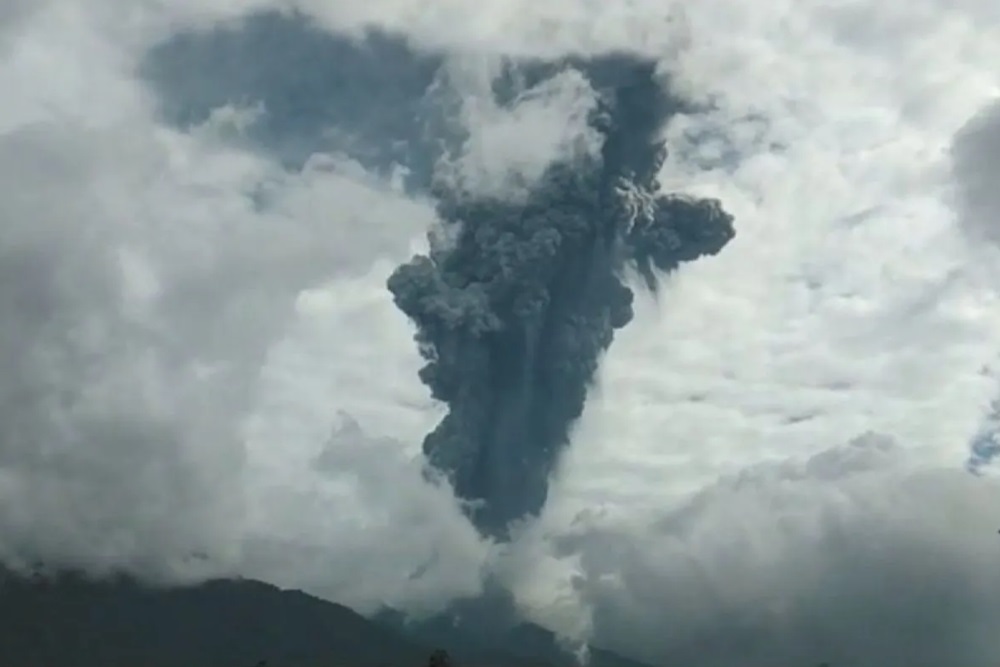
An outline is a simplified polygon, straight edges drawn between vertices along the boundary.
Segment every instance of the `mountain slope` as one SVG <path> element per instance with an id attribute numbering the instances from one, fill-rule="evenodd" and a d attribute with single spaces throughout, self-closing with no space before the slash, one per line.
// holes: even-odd
<path id="1" fill-rule="evenodd" d="M 51 580 L 17 578 L 7 575 L 0 582 L 0 660 L 5 667 L 229 667 L 245 667 L 265 659 L 272 666 L 341 665 L 356 667 L 423 664 L 432 650 L 368 620 L 348 608 L 293 591 L 284 591 L 263 583 L 251 581 L 215 581 L 188 588 L 150 589 L 124 579 L 96 582 L 67 574 Z"/>
<path id="2" fill-rule="evenodd" d="M 488 612 L 472 613 L 479 604 L 463 606 L 465 623 L 453 624 L 448 614 L 413 625 L 390 613 L 370 621 L 349 608 L 301 593 L 250 580 L 218 580 L 182 588 L 150 588 L 126 578 L 96 581 L 75 574 L 22 578 L 0 568 L 0 666 L 14 667 L 250 667 L 266 660 L 270 667 L 417 667 L 425 664 L 434 649 L 446 649 L 458 667 L 573 667 L 576 662 L 550 631 L 528 624 L 509 625 Z M 609 652 L 592 651 L 591 667 L 645 667 Z"/>

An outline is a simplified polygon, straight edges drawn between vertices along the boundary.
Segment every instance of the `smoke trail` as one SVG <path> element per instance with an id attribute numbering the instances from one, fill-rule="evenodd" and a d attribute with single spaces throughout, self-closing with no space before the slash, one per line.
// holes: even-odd
<path id="1" fill-rule="evenodd" d="M 582 413 L 588 387 L 616 331 L 631 321 L 633 294 L 621 278 L 628 265 L 639 271 L 651 289 L 656 289 L 657 271 L 670 272 L 682 262 L 718 252 L 733 236 L 732 218 L 714 201 L 659 194 L 655 179 L 667 152 L 658 135 L 671 111 L 671 101 L 657 80 L 654 64 L 618 55 L 581 63 L 562 63 L 580 70 L 597 92 L 599 101 L 590 123 L 602 140 L 600 154 L 553 163 L 523 199 L 516 201 L 452 190 L 439 192 L 438 215 L 454 234 L 447 247 L 433 244 L 430 252 L 399 267 L 387 282 L 397 305 L 417 326 L 416 339 L 427 362 L 419 374 L 436 398 L 448 404 L 449 413 L 423 443 L 430 464 L 450 477 L 458 496 L 469 501 L 471 518 L 483 533 L 505 539 L 510 521 L 539 512 L 546 500 L 549 477 L 568 438 L 569 427 Z M 543 77 L 557 68 L 535 64 L 521 71 L 524 80 Z"/>

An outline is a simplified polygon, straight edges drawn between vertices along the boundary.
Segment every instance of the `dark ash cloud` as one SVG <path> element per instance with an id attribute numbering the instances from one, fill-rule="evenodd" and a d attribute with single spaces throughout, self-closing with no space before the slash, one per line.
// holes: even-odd
<path id="1" fill-rule="evenodd" d="M 624 56 L 612 56 L 576 64 L 597 91 L 599 102 L 590 122 L 602 140 L 599 154 L 553 163 L 521 200 L 438 188 L 439 213 L 449 238 L 397 270 L 387 283 L 400 309 L 416 323 L 419 348 L 428 361 L 420 375 L 435 397 L 449 405 L 449 413 L 423 444 L 431 465 L 449 476 L 459 496 L 472 502 L 470 513 L 477 526 L 490 536 L 505 537 L 512 521 L 537 514 L 546 501 L 548 480 L 568 439 L 571 424 L 582 414 L 588 388 L 616 331 L 632 320 L 632 293 L 623 280 L 627 268 L 636 269 L 654 290 L 660 273 L 674 271 L 681 263 L 719 252 L 733 235 L 732 218 L 714 201 L 659 194 L 656 181 L 666 150 L 658 135 L 675 106 L 656 77 L 655 64 Z M 529 91 L 535 68 L 519 84 Z"/>

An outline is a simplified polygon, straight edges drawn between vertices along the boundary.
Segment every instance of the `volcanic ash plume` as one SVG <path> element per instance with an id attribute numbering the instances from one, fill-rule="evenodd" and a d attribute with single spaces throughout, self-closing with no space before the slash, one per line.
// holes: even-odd
<path id="1" fill-rule="evenodd" d="M 587 77 L 599 100 L 589 122 L 602 141 L 599 153 L 551 164 L 527 194 L 513 200 L 452 190 L 438 194 L 438 212 L 450 236 L 448 244 L 432 243 L 430 252 L 398 268 L 387 282 L 397 305 L 417 325 L 416 339 L 427 362 L 419 374 L 436 399 L 446 402 L 450 411 L 422 445 L 431 465 L 449 477 L 458 496 L 469 501 L 469 515 L 481 532 L 499 539 L 507 539 L 510 522 L 539 512 L 546 501 L 549 478 L 574 422 L 582 413 L 589 385 L 616 331 L 632 319 L 633 292 L 622 282 L 627 266 L 637 270 L 651 290 L 656 288 L 658 275 L 706 254 L 717 254 L 734 235 L 732 219 L 717 202 L 659 193 L 656 178 L 667 152 L 659 134 L 671 111 L 671 101 L 658 81 L 652 63 L 616 56 L 582 63 L 565 63 Z"/>

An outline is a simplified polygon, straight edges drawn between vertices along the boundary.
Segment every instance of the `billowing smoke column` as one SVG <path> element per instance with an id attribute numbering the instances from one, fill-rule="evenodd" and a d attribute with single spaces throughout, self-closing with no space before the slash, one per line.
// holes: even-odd
<path id="1" fill-rule="evenodd" d="M 582 414 L 588 387 L 616 330 L 631 321 L 633 294 L 621 278 L 628 265 L 637 270 L 651 289 L 656 289 L 658 272 L 670 272 L 682 262 L 719 252 L 734 235 L 732 219 L 716 201 L 658 194 L 656 177 L 667 152 L 659 137 L 672 105 L 656 78 L 654 64 L 616 56 L 574 65 L 589 79 L 601 100 L 590 121 L 603 140 L 599 154 L 551 165 L 526 197 L 512 201 L 460 192 L 439 193 L 439 215 L 455 237 L 397 269 L 387 283 L 397 305 L 417 326 L 416 339 L 427 362 L 419 374 L 436 398 L 448 404 L 449 413 L 423 443 L 430 464 L 450 477 L 457 495 L 467 500 L 471 519 L 484 534 L 505 540 L 511 521 L 540 512 L 546 500 L 549 477 L 568 438 L 570 425 Z"/>

